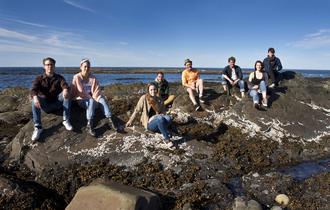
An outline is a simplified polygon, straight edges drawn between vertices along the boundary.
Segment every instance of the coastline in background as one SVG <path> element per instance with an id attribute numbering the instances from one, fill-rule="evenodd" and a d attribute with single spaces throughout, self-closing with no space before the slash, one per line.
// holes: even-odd
<path id="1" fill-rule="evenodd" d="M 122 83 L 126 84 L 133 83 L 147 83 L 154 80 L 156 76 L 156 72 L 161 71 L 165 72 L 166 79 L 170 82 L 177 82 L 181 81 L 181 73 L 184 68 L 173 68 L 151 67 L 95 67 L 91 69 L 96 75 L 102 86 L 118 83 Z M 21 87 L 30 88 L 36 76 L 43 73 L 43 67 L 0 67 L 0 90 L 11 87 Z M 202 74 L 202 78 L 207 82 L 220 82 L 220 75 L 222 72 L 222 68 L 198 68 Z M 290 70 L 301 74 L 305 77 L 330 78 L 330 70 Z M 80 71 L 78 68 L 70 67 L 56 67 L 56 72 L 63 75 L 68 82 L 71 83 L 74 74 Z M 242 68 L 245 79 L 253 69 Z"/>

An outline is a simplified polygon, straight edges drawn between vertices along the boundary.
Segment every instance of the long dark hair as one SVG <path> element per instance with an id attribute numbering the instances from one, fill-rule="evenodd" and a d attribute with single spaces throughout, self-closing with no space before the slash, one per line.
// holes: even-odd
<path id="1" fill-rule="evenodd" d="M 154 86 L 157 90 L 158 93 L 158 91 L 157 86 L 155 84 L 151 83 L 150 82 L 147 86 L 147 91 L 146 98 L 148 103 L 153 109 L 156 113 L 156 114 L 160 114 L 162 110 L 161 111 L 161 107 L 158 106 L 159 104 L 158 100 L 160 99 L 157 97 L 158 96 L 154 97 L 149 94 L 149 90 L 150 86 Z"/>
<path id="2" fill-rule="evenodd" d="M 261 70 L 259 71 L 264 72 L 264 65 L 262 61 L 258 60 L 255 62 L 254 68 L 255 72 L 257 70 L 256 67 L 257 63 L 260 63 L 261 65 Z"/>

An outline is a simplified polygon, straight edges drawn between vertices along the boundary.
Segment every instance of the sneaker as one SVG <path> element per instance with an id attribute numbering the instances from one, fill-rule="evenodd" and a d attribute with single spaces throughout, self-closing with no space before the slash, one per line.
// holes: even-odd
<path id="1" fill-rule="evenodd" d="M 71 131 L 73 130 L 73 128 L 69 121 L 70 120 L 66 120 L 61 123 L 65 126 L 66 130 Z"/>
<path id="2" fill-rule="evenodd" d="M 205 103 L 205 101 L 202 95 L 201 97 L 200 95 L 199 100 L 201 103 Z"/>
<path id="3" fill-rule="evenodd" d="M 269 84 L 269 88 L 274 88 L 275 86 L 275 84 L 273 82 L 270 86 Z"/>
<path id="4" fill-rule="evenodd" d="M 195 111 L 199 111 L 201 108 L 201 106 L 197 104 L 195 106 L 194 104 Z"/>
<path id="5" fill-rule="evenodd" d="M 262 106 L 267 107 L 268 106 L 267 101 L 268 100 L 262 100 Z"/>
<path id="6" fill-rule="evenodd" d="M 35 127 L 32 135 L 31 140 L 34 142 L 39 139 L 41 132 L 42 134 L 43 129 L 41 128 Z"/>

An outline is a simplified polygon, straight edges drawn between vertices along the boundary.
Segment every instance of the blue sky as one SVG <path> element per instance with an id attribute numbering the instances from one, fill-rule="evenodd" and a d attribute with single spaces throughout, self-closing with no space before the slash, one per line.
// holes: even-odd
<path id="1" fill-rule="evenodd" d="M 253 67 L 255 61 L 266 57 L 268 47 L 274 47 L 285 68 L 292 69 L 330 69 L 330 0 L 278 0 L 274 1 L 256 0 L 233 0 L 229 1 L 219 0 L 28 0 L 0 0 L 0 66 L 41 66 L 42 57 L 51 56 L 57 60 L 57 66 L 78 66 L 81 58 L 90 58 L 93 66 L 108 66 L 181 67 L 185 58 L 193 59 L 194 66 L 203 67 L 224 67 L 227 63 L 227 58 L 234 55 L 237 59 L 237 64 L 243 67 Z"/>

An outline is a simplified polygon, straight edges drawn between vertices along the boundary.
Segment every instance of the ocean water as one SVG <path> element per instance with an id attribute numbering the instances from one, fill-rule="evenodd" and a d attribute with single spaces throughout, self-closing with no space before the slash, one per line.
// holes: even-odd
<path id="1" fill-rule="evenodd" d="M 156 72 L 160 70 L 166 71 L 166 68 L 145 68 L 145 73 L 133 73 L 137 68 L 110 68 L 113 70 L 125 70 L 126 73 L 107 73 L 106 67 L 101 73 L 94 74 L 97 78 L 102 86 L 118 83 L 128 84 L 131 83 L 147 83 L 154 80 L 156 75 L 155 71 Z M 38 75 L 43 73 L 43 69 L 38 67 L 0 67 L 0 91 L 6 88 L 15 87 L 23 87 L 30 88 L 34 79 Z M 215 82 L 220 82 L 221 72 L 219 68 L 219 70 L 211 68 L 198 68 L 202 71 L 201 76 L 204 81 Z M 304 77 L 309 77 L 330 78 L 330 70 L 300 70 L 296 73 L 301 73 Z M 64 76 L 68 83 L 71 83 L 74 74 L 78 72 L 78 70 L 67 70 L 66 68 L 56 67 L 56 72 Z M 177 82 L 181 81 L 181 74 L 179 70 L 175 73 L 166 73 L 165 78 L 170 82 Z M 243 69 L 245 79 L 248 75 L 248 73 L 252 69 Z M 148 74 L 148 71 L 153 72 Z M 144 69 L 143 67 L 138 69 Z M 132 73 L 128 73 L 131 71 Z"/>

